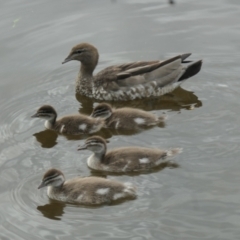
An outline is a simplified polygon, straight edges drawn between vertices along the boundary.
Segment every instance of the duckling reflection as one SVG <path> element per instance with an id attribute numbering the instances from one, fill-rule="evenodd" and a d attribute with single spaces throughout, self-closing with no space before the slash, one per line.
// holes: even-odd
<path id="1" fill-rule="evenodd" d="M 65 181 L 64 175 L 60 170 L 56 169 L 49 169 L 44 175 L 41 183 L 38 188 L 47 187 L 47 194 L 50 199 L 71 203 L 76 203 L 86 205 L 92 205 L 109 204 L 117 200 L 126 199 L 133 199 L 137 197 L 136 191 L 136 187 L 129 183 L 124 183 L 113 180 L 106 179 L 99 177 L 78 177 Z"/>
<path id="2" fill-rule="evenodd" d="M 56 145 L 58 144 L 57 138 L 59 137 L 59 134 L 54 131 L 46 129 L 46 130 L 33 134 L 33 135 L 40 144 L 42 148 L 52 148 Z M 121 135 L 130 136 L 141 133 L 139 132 L 141 131 L 131 130 L 117 130 L 101 129 L 97 134 L 105 139 L 110 139 L 112 136 L 117 135 Z M 61 135 L 64 137 L 68 140 L 72 141 L 76 141 L 83 140 L 91 136 L 92 135 L 85 134 L 83 135 Z"/>
<path id="3" fill-rule="evenodd" d="M 102 138 L 98 136 L 94 136 L 87 139 L 84 145 L 79 146 L 78 150 L 84 150 L 86 149 L 94 153 L 87 159 L 87 165 L 92 169 L 101 171 L 121 173 L 134 172 L 147 171 L 160 166 L 165 163 L 169 161 L 169 159 L 173 157 L 177 154 L 182 152 L 182 148 L 174 148 L 167 150 L 163 150 L 150 148 L 136 147 L 135 146 L 129 147 L 123 147 L 114 149 L 107 152 L 107 148 L 106 141 Z"/>
<path id="4" fill-rule="evenodd" d="M 38 210 L 42 213 L 44 217 L 54 220 L 60 220 L 64 213 L 64 209 L 66 206 L 66 204 L 65 203 L 50 199 L 49 198 L 49 203 L 42 206 L 38 206 L 37 209 Z"/>
<path id="5" fill-rule="evenodd" d="M 34 137 L 35 135 L 36 140 L 40 143 L 42 148 L 51 148 L 55 146 L 56 144 L 57 146 L 57 140 L 58 134 L 55 132 L 51 130 L 46 129 L 46 130 L 33 134 Z"/>

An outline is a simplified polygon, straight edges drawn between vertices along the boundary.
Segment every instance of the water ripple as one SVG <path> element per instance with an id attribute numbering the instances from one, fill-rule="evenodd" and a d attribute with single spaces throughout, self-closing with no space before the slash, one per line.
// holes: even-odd
<path id="1" fill-rule="evenodd" d="M 132 239 L 136 240 L 143 239 L 239 239 L 239 205 L 240 201 L 239 186 L 240 177 L 239 152 L 240 133 L 239 126 L 239 41 L 239 4 L 237 0 L 220 1 L 214 0 L 210 1 L 204 0 L 196 2 L 186 0 L 178 1 L 171 7 L 166 0 L 105 1 L 103 5 L 101 1 L 55 1 L 22 1 L 20 5 L 14 0 L 8 0 L 3 3 L 0 10 L 2 18 L 0 25 L 2 30 L 0 84 L 0 107 L 1 111 L 0 132 L 0 195 L 1 199 L 0 210 L 0 239 L 7 239 Z M 98 47 L 101 58 L 96 72 L 110 65 L 131 61 L 159 59 L 170 57 L 183 52 L 193 52 L 191 59 L 203 58 L 203 67 L 200 73 L 187 81 L 177 90 L 158 99 L 123 103 L 112 103 L 116 107 L 131 106 L 155 112 L 160 115 L 164 111 L 169 117 L 164 128 L 157 127 L 136 135 L 125 135 L 106 132 L 100 133 L 109 140 L 109 148 L 131 145 L 162 148 L 182 147 L 184 152 L 175 158 L 179 168 L 168 168 L 148 174 L 106 176 L 121 181 L 133 182 L 138 187 L 138 199 L 114 205 L 93 208 L 61 203 L 49 200 L 46 194 L 46 189 L 36 190 L 43 173 L 52 166 L 63 170 L 67 178 L 94 175 L 87 166 L 86 161 L 91 152 L 80 153 L 75 150 L 85 137 L 75 138 L 58 135 L 44 128 L 43 121 L 29 118 L 42 104 L 53 104 L 60 116 L 80 111 L 89 115 L 95 102 L 86 98 L 74 95 L 74 83 L 79 65 L 76 61 L 66 65 L 61 65 L 62 60 L 66 57 L 71 46 L 84 41 L 90 42 Z"/>

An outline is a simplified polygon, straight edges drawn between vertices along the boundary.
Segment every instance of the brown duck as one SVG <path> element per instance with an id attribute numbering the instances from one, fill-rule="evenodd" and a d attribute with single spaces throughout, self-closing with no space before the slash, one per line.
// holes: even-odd
<path id="1" fill-rule="evenodd" d="M 98 119 L 87 116 L 82 114 L 70 115 L 57 119 L 57 113 L 55 109 L 51 106 L 49 105 L 45 105 L 41 107 L 37 110 L 37 112 L 31 117 L 34 118 L 41 118 L 46 120 L 45 123 L 45 128 L 50 129 L 62 134 L 69 134 L 73 135 L 84 134 L 88 134 L 96 132 L 100 130 L 105 124 L 103 119 Z"/>
<path id="2" fill-rule="evenodd" d="M 138 109 L 125 107 L 116 109 L 111 107 L 111 105 L 106 103 L 101 103 L 95 107 L 92 112 L 91 117 L 105 119 L 105 123 L 107 128 L 120 129 L 124 129 L 137 130 L 146 127 L 150 127 L 158 124 L 165 121 L 166 117 L 167 116 L 157 116 L 154 114 Z"/>
<path id="3" fill-rule="evenodd" d="M 39 185 L 38 189 L 44 187 L 48 188 L 47 194 L 49 198 L 64 202 L 76 203 L 90 205 L 111 203 L 111 202 L 119 199 L 130 198 L 136 198 L 136 188 L 130 183 L 125 183 L 119 182 L 115 180 L 110 180 L 98 177 L 78 177 L 65 181 L 64 175 L 60 170 L 56 169 L 49 169 L 44 175 L 40 185 Z"/>
<path id="4" fill-rule="evenodd" d="M 162 61 L 144 61 L 134 62 L 112 66 L 105 68 L 97 74 L 93 76 L 93 72 L 98 63 L 99 56 L 97 48 L 88 43 L 82 43 L 73 47 L 67 58 L 62 62 L 65 63 L 72 60 L 76 60 L 81 62 L 79 73 L 76 82 L 76 92 L 78 93 L 94 99 L 112 101 L 125 101 L 153 97 L 157 97 L 172 91 L 177 87 L 185 80 L 193 76 L 199 72 L 202 64 L 202 59 L 194 62 L 184 60 L 192 54 L 184 54 Z"/>
<path id="5" fill-rule="evenodd" d="M 159 166 L 163 163 L 168 162 L 170 157 L 172 157 L 183 150 L 180 148 L 175 148 L 167 150 L 154 149 L 150 148 L 132 147 L 126 147 L 114 149 L 107 152 L 106 141 L 102 138 L 98 136 L 93 136 L 88 138 L 83 146 L 79 146 L 78 150 L 84 150 L 86 149 L 94 153 L 88 158 L 87 163 L 89 167 L 96 170 L 121 173 L 139 171 L 143 171 L 152 169 Z"/>

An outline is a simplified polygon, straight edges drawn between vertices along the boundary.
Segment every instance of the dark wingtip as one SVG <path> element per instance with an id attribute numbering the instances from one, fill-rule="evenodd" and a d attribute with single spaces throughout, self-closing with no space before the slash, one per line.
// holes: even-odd
<path id="1" fill-rule="evenodd" d="M 201 70 L 202 64 L 202 60 L 198 60 L 200 61 L 197 61 L 189 65 L 185 72 L 180 78 L 178 81 L 186 80 L 187 79 L 195 75 Z"/>
<path id="2" fill-rule="evenodd" d="M 192 53 L 186 53 L 184 54 L 181 55 L 182 62 L 189 57 Z"/>

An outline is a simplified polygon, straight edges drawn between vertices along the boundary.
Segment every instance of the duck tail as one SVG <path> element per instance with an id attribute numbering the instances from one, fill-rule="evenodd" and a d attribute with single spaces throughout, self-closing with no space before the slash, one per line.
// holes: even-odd
<path id="1" fill-rule="evenodd" d="M 172 157 L 176 155 L 177 154 L 181 153 L 183 150 L 182 148 L 174 148 L 172 149 L 171 149 L 167 151 L 167 155 L 168 157 Z"/>
<path id="2" fill-rule="evenodd" d="M 185 80 L 197 74 L 201 69 L 202 64 L 202 60 L 198 60 L 198 61 L 190 63 L 187 67 L 186 70 L 183 75 L 179 78 L 178 82 Z"/>
<path id="3" fill-rule="evenodd" d="M 134 198 L 136 198 L 137 194 L 136 192 L 136 188 L 133 184 L 129 182 L 125 182 L 124 185 L 125 188 L 124 191 L 127 197 L 128 196 Z"/>

